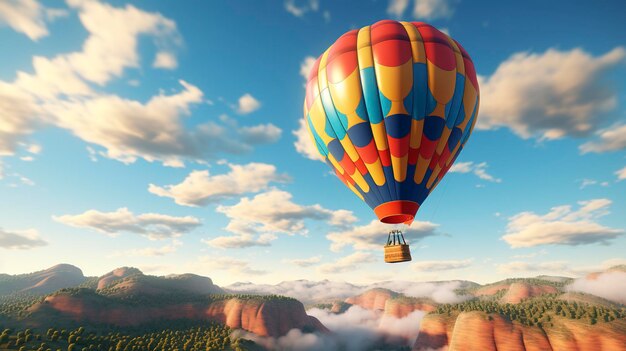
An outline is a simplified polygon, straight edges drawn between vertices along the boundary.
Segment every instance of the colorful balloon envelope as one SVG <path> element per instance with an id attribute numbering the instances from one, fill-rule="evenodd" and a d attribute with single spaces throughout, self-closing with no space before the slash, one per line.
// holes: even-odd
<path id="1" fill-rule="evenodd" d="M 304 116 L 309 133 L 317 149 L 341 181 L 372 208 L 381 222 L 391 224 L 412 223 L 418 209 L 451 167 L 466 143 L 476 122 L 479 103 L 479 89 L 474 66 L 470 56 L 458 42 L 427 23 L 385 20 L 344 34 L 317 59 L 307 81 L 304 108 Z"/>

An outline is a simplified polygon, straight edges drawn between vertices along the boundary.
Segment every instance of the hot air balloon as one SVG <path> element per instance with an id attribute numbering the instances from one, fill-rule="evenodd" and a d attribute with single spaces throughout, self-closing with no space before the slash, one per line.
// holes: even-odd
<path id="1" fill-rule="evenodd" d="M 342 182 L 371 208 L 382 223 L 411 225 L 418 210 L 453 164 L 466 143 L 476 122 L 479 103 L 479 89 L 473 62 L 462 46 L 449 36 L 426 23 L 383 20 L 372 25 L 345 33 L 315 61 L 307 81 L 304 108 L 305 125 L 318 151 Z M 400 231 L 389 231 L 385 252 L 385 261 L 391 263 L 411 260 L 409 247 Z"/>

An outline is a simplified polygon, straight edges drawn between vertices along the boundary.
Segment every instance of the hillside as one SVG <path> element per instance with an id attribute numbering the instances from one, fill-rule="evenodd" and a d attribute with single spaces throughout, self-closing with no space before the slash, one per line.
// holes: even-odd
<path id="1" fill-rule="evenodd" d="M 50 320 L 54 320 L 57 326 L 84 324 L 97 326 L 110 325 L 121 327 L 134 327 L 152 323 L 181 320 L 192 321 L 212 321 L 224 324 L 232 328 L 240 328 L 260 336 L 280 336 L 295 328 L 311 331 L 327 331 L 325 327 L 314 318 L 307 315 L 302 304 L 298 300 L 276 296 L 171 294 L 167 295 L 130 295 L 118 296 L 101 294 L 89 289 L 69 289 L 60 291 L 29 307 L 23 320 L 25 324 L 34 327 L 45 327 Z"/>
<path id="2" fill-rule="evenodd" d="M 32 273 L 15 275 L 0 274 L 0 296 L 5 296 L 13 294 L 28 294 L 33 295 L 44 294 L 48 294 L 60 289 L 79 285 L 87 279 L 79 268 L 68 264 L 60 264 L 44 270 Z"/>

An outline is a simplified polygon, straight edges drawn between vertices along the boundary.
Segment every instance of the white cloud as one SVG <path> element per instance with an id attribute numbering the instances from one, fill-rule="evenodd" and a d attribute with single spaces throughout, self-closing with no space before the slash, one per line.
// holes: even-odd
<path id="1" fill-rule="evenodd" d="M 153 63 L 153 67 L 157 68 L 170 69 L 175 69 L 178 65 L 178 63 L 176 57 L 173 53 L 165 51 L 162 51 L 158 52 Z"/>
<path id="2" fill-rule="evenodd" d="M 465 260 L 440 260 L 422 261 L 418 261 L 411 263 L 411 268 L 416 271 L 421 272 L 444 271 L 462 269 L 471 266 L 473 259 L 467 259 Z"/>
<path id="3" fill-rule="evenodd" d="M 37 40 L 49 34 L 45 23 L 45 18 L 46 12 L 44 7 L 36 0 L 5 0 L 0 3 L 0 24 L 7 25 L 16 31 L 24 34 L 32 40 Z"/>
<path id="4" fill-rule="evenodd" d="M 41 111 L 34 98 L 27 93 L 13 85 L 0 81 L 0 111 L 2 111 L 2 118 L 0 118 L 0 156 L 13 155 L 21 143 L 20 141 L 27 135 L 33 132 L 41 123 L 38 118 L 41 113 Z"/>
<path id="5" fill-rule="evenodd" d="M 618 125 L 602 130 L 597 133 L 599 140 L 587 142 L 581 145 L 580 149 L 583 154 L 591 152 L 598 153 L 623 150 L 626 149 L 626 124 Z"/>
<path id="6" fill-rule="evenodd" d="M 201 225 L 200 219 L 190 216 L 178 217 L 155 213 L 148 213 L 136 215 L 126 208 L 120 208 L 113 212 L 102 212 L 95 210 L 89 210 L 81 214 L 75 215 L 52 216 L 55 221 L 77 228 L 89 228 L 111 236 L 116 236 L 123 232 L 139 234 L 153 240 L 177 237 L 185 233 L 192 231 Z"/>
<path id="7" fill-rule="evenodd" d="M 318 268 L 319 272 L 326 274 L 334 274 L 343 273 L 347 271 L 352 271 L 360 267 L 364 264 L 374 262 L 376 261 L 376 257 L 373 254 L 365 252 L 355 252 L 355 253 L 341 258 L 331 263 L 322 264 Z"/>
<path id="8" fill-rule="evenodd" d="M 321 256 L 315 256 L 311 257 L 302 259 L 291 259 L 283 260 L 284 263 L 295 265 L 299 267 L 304 267 L 302 268 L 314 266 L 321 262 Z"/>
<path id="9" fill-rule="evenodd" d="M 312 160 L 316 160 L 324 162 L 323 158 L 320 154 L 314 142 L 307 129 L 304 118 L 299 120 L 299 128 L 291 133 L 296 136 L 296 140 L 294 143 L 297 152 Z"/>
<path id="10" fill-rule="evenodd" d="M 306 13 L 311 12 L 317 12 L 319 9 L 319 0 L 285 0 L 284 5 L 286 11 L 293 15 L 297 17 L 303 17 Z"/>
<path id="11" fill-rule="evenodd" d="M 452 0 L 415 0 L 413 11 L 413 16 L 418 19 L 423 19 L 430 20 L 442 18 L 449 18 L 454 14 L 454 9 L 452 6 Z"/>
<path id="12" fill-rule="evenodd" d="M 219 201 L 223 199 L 249 193 L 253 193 L 268 189 L 269 183 L 276 182 L 282 183 L 290 180 L 286 174 L 278 174 L 274 165 L 259 163 L 251 163 L 244 165 L 228 164 L 230 172 L 211 176 L 208 170 L 200 171 L 192 171 L 181 183 L 173 185 L 159 186 L 150 183 L 148 190 L 155 195 L 172 198 L 177 204 L 187 206 L 202 206 Z"/>
<path id="13" fill-rule="evenodd" d="M 22 250 L 30 249 L 34 248 L 48 245 L 48 243 L 41 238 L 37 230 L 33 229 L 18 231 L 7 231 L 1 228 L 0 229 L 0 248 L 15 250 L 17 249 Z"/>
<path id="14" fill-rule="evenodd" d="M 237 112 L 241 114 L 248 114 L 253 112 L 257 110 L 261 107 L 261 103 L 249 93 L 246 93 L 238 99 Z"/>
<path id="15" fill-rule="evenodd" d="M 486 181 L 498 183 L 502 182 L 502 180 L 493 176 L 486 171 L 488 164 L 484 162 L 476 164 L 470 161 L 471 162 L 460 162 L 454 163 L 448 172 L 455 173 L 468 173 L 472 172 L 479 178 Z"/>
<path id="16" fill-rule="evenodd" d="M 254 235 L 261 234 L 277 234 L 281 233 L 290 235 L 299 234 L 307 234 L 304 220 L 312 220 L 325 221 L 329 224 L 338 227 L 352 224 L 357 220 L 350 211 L 342 210 L 332 211 L 317 204 L 308 206 L 300 205 L 292 201 L 292 195 L 288 192 L 276 189 L 272 189 L 256 195 L 252 198 L 244 197 L 237 204 L 230 206 L 218 206 L 216 211 L 224 214 L 231 220 L 225 229 L 240 238 L 219 237 L 205 242 L 210 245 L 221 247 L 247 247 L 255 244 L 265 246 L 276 237 L 272 236 L 261 236 L 255 240 Z"/>
<path id="17" fill-rule="evenodd" d="M 277 239 L 276 235 L 267 233 L 256 236 L 255 235 L 243 233 L 229 236 L 220 236 L 213 239 L 203 239 L 200 241 L 212 247 L 224 249 L 237 249 L 251 247 L 263 247 L 270 246 L 271 242 Z"/>
<path id="18" fill-rule="evenodd" d="M 266 144 L 273 143 L 279 140 L 282 134 L 282 130 L 274 125 L 270 123 L 266 124 L 261 124 L 253 126 L 244 126 L 239 129 L 239 133 L 241 138 L 243 142 L 249 145 L 253 145 Z"/>
<path id="19" fill-rule="evenodd" d="M 442 18 L 450 18 L 454 13 L 453 4 L 456 0 L 414 0 L 413 9 L 413 16 L 420 20 L 430 20 Z M 411 0 L 390 0 L 387 9 L 387 13 L 397 18 L 402 17 L 409 6 Z"/>
<path id="20" fill-rule="evenodd" d="M 104 95 L 92 98 L 49 104 L 48 109 L 54 117 L 56 124 L 71 131 L 84 141 L 99 145 L 107 150 L 100 155 L 126 163 L 134 163 L 139 157 L 150 162 L 159 161 L 168 166 L 183 167 L 185 159 L 199 160 L 213 157 L 219 153 L 239 154 L 251 151 L 253 146 L 276 141 L 276 133 L 280 134 L 280 129 L 272 125 L 262 127 L 261 131 L 256 131 L 256 137 L 250 138 L 250 129 L 240 128 L 235 124 L 226 126 L 211 122 L 199 125 L 193 130 L 187 130 L 181 118 L 190 114 L 192 106 L 202 102 L 203 94 L 198 87 L 180 80 L 183 90 L 171 95 L 158 94 L 145 103 L 124 99 L 114 95 Z"/>
<path id="21" fill-rule="evenodd" d="M 481 129 L 494 129 L 504 125 L 522 138 L 539 137 L 543 139 L 557 139 L 565 136 L 584 137 L 598 130 L 607 120 L 612 118 L 617 102 L 616 92 L 607 81 L 616 67 L 625 61 L 626 50 L 620 46 L 601 56 L 595 57 L 581 49 L 566 51 L 550 49 L 541 54 L 524 52 L 515 54 L 499 65 L 495 72 L 489 77 L 479 77 L 481 92 L 480 117 L 476 126 Z"/>
<path id="22" fill-rule="evenodd" d="M 409 4 L 409 0 L 389 0 L 388 9 L 387 7 L 387 12 L 397 18 L 402 17 L 405 11 Z"/>
<path id="23" fill-rule="evenodd" d="M 242 275 L 246 276 L 267 274 L 267 271 L 255 269 L 250 266 L 249 262 L 235 258 L 226 256 L 221 257 L 209 256 L 200 256 L 193 264 L 193 266 L 201 270 L 209 273 L 214 270 L 225 271 L 229 272 L 235 275 Z"/>
<path id="24" fill-rule="evenodd" d="M 114 252 L 111 256 L 112 257 L 159 257 L 167 255 L 176 252 L 178 247 L 179 247 L 183 244 L 177 240 L 172 240 L 174 241 L 170 244 L 159 247 L 150 247 L 138 249 L 134 249 Z"/>
<path id="25" fill-rule="evenodd" d="M 331 232 L 326 236 L 331 242 L 331 250 L 336 252 L 340 251 L 347 246 L 351 246 L 356 250 L 378 250 L 382 248 L 386 241 L 390 226 L 382 223 L 377 220 L 372 220 L 369 224 L 361 226 L 354 226 L 344 230 Z M 425 237 L 437 235 L 437 230 L 438 225 L 430 222 L 414 221 L 410 227 L 406 228 L 403 232 L 405 238 L 409 244 L 414 244 Z"/>
<path id="26" fill-rule="evenodd" d="M 553 273 L 560 274 L 572 272 L 566 262 L 562 261 L 537 262 L 519 261 L 513 261 L 506 263 L 496 265 L 499 272 L 508 274 L 515 273 L 525 272 L 526 273 Z"/>
<path id="27" fill-rule="evenodd" d="M 610 300 L 623 304 L 626 304 L 626 272 L 606 272 L 600 274 L 593 279 L 583 278 L 576 279 L 572 284 L 567 286 L 565 290 L 582 292 L 595 295 Z"/>
<path id="28" fill-rule="evenodd" d="M 553 207 L 546 215 L 539 215 L 533 212 L 523 212 L 509 218 L 506 234 L 502 237 L 512 248 L 528 247 L 551 244 L 570 245 L 578 245 L 596 243 L 605 243 L 623 234 L 624 230 L 604 226 L 598 223 L 597 219 L 609 213 L 609 207 L 612 202 L 607 199 L 595 199 L 587 201 L 578 202 L 579 208 L 574 210 L 568 205 Z"/>
<path id="29" fill-rule="evenodd" d="M 626 179 L 626 165 L 625 167 L 615 172 L 616 175 L 619 181 Z"/>
<path id="30" fill-rule="evenodd" d="M 355 285 L 344 281 L 340 282 L 325 280 L 319 281 L 295 280 L 293 281 L 284 281 L 276 285 L 245 283 L 236 283 L 227 287 L 227 289 L 241 293 L 291 296 L 307 304 L 331 300 L 342 300 L 348 297 L 358 295 L 372 288 L 385 288 L 409 296 L 430 298 L 439 303 L 455 303 L 467 300 L 472 296 L 458 295 L 454 291 L 470 286 L 466 282 L 458 281 L 432 282 L 387 281 L 366 285 Z"/>
<path id="31" fill-rule="evenodd" d="M 310 73 L 316 60 L 316 58 L 312 56 L 306 56 L 300 65 L 300 75 L 305 79 L 303 80 L 307 81 Z"/>

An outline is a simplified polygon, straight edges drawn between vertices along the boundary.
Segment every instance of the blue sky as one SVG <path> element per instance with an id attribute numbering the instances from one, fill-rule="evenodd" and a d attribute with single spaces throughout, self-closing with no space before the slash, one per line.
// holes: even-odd
<path id="1" fill-rule="evenodd" d="M 192 272 L 212 277 L 219 285 L 239 281 L 268 282 L 305 278 L 353 281 L 463 279 L 486 282 L 506 277 L 545 274 L 576 275 L 626 261 L 626 80 L 625 5 L 622 1 L 582 2 L 501 2 L 437 0 L 345 1 L 135 1 L 58 1 L 14 0 L 0 6 L 0 127 L 0 272 L 17 273 L 33 271 L 62 262 L 75 264 L 91 275 L 99 275 L 123 265 L 136 266 L 151 274 Z M 372 211 L 333 177 L 324 163 L 315 160 L 300 127 L 306 66 L 344 32 L 387 18 L 428 21 L 462 43 L 474 60 L 482 89 L 478 126 L 453 169 L 426 202 L 409 232 L 414 261 L 404 265 L 385 265 L 381 259 L 386 227 L 375 223 Z"/>

